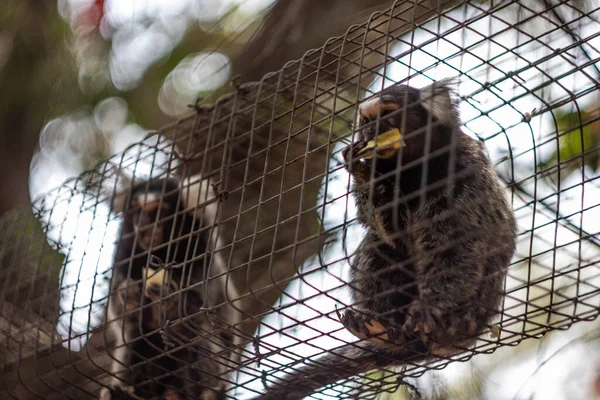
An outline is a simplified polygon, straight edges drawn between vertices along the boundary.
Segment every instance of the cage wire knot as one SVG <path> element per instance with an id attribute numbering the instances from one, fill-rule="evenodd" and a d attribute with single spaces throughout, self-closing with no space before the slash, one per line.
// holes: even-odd
<path id="1" fill-rule="evenodd" d="M 262 359 L 264 356 L 260 351 L 260 340 L 258 336 L 255 336 L 252 340 L 252 344 L 255 355 L 257 368 L 260 368 Z"/>
<path id="2" fill-rule="evenodd" d="M 221 188 L 222 182 L 218 182 L 210 184 L 212 188 L 215 196 L 220 202 L 226 201 L 229 195 L 229 192 L 225 190 L 221 190 Z"/>
<path id="3" fill-rule="evenodd" d="M 176 347 L 176 344 L 170 340 L 171 337 L 168 331 L 170 324 L 170 320 L 166 319 L 164 326 L 159 332 L 164 345 L 165 351 L 167 351 L 172 348 Z"/>
<path id="4" fill-rule="evenodd" d="M 163 261 L 158 257 L 152 254 L 149 263 L 149 265 L 156 270 L 163 269 L 170 269 L 181 268 L 181 264 L 177 265 L 177 264 L 173 262 L 169 263 L 166 263 Z"/>
<path id="5" fill-rule="evenodd" d="M 186 105 L 188 106 L 186 107 L 193 109 L 196 113 L 197 114 L 204 114 L 213 110 L 214 106 L 213 104 L 206 104 L 202 105 L 200 104 L 204 98 L 203 96 L 198 96 L 194 102 L 194 103 Z"/>
<path id="6" fill-rule="evenodd" d="M 241 81 L 241 75 L 238 74 L 232 78 L 230 82 L 230 86 L 234 87 L 235 91 L 243 96 L 249 94 L 251 90 L 251 84 L 242 84 Z"/>

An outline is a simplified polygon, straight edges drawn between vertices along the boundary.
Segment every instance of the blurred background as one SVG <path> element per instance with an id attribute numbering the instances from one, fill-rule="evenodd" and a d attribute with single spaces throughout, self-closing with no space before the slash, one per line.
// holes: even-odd
<path id="1" fill-rule="evenodd" d="M 4 0 L 0 20 L 0 165 L 6 173 L 0 184 L 0 215 L 16 207 L 26 205 L 33 199 L 141 140 L 150 132 L 191 112 L 189 105 L 201 97 L 201 103 L 210 103 L 231 90 L 231 79 L 239 75 L 241 82 L 258 80 L 266 73 L 282 67 L 288 60 L 300 58 L 307 50 L 321 45 L 330 37 L 343 34 L 351 24 L 365 21 L 373 11 L 384 8 L 391 2 L 380 0 L 166 0 Z M 528 340 L 515 348 L 506 347 L 489 356 L 478 356 L 470 363 L 454 364 L 440 372 L 428 372 L 417 384 L 427 399 L 577 399 L 600 398 L 600 336 L 597 323 L 581 323 L 564 332 L 551 333 L 541 340 Z M 550 131 L 574 131 L 584 117 L 584 132 L 565 137 L 557 151 L 547 151 L 537 162 L 541 168 L 562 159 L 573 159 L 585 151 L 594 150 L 583 162 L 571 168 L 582 181 L 598 175 L 600 132 L 597 93 L 591 93 L 580 109 L 561 109 Z M 415 394 L 403 387 L 391 394 L 381 394 L 381 398 L 411 398 Z M 535 168 L 530 158 L 516 164 L 527 176 Z M 593 2 L 576 1 L 580 9 L 594 9 Z M 564 69 L 569 60 L 560 60 L 553 71 Z M 589 34 L 600 26 L 589 24 L 582 28 Z M 576 205 L 584 201 L 582 193 L 570 200 Z M 598 232 L 597 220 L 588 227 L 591 232 Z M 532 104 L 521 104 L 521 109 L 536 110 Z M 600 194 L 588 187 L 589 199 Z M 375 82 L 374 86 L 387 86 L 392 82 Z M 538 119 L 539 124 L 548 124 L 547 117 Z M 297 285 L 291 289 L 307 295 Z M 552 93 L 547 90 L 545 99 L 552 99 Z M 578 145 L 572 141 L 585 136 Z M 527 141 L 524 152 L 533 146 Z M 597 250 L 589 259 L 597 260 Z M 598 60 L 597 49 L 591 59 Z M 522 137 L 527 132 L 514 132 Z"/>
<path id="2" fill-rule="evenodd" d="M 171 122 L 190 111 L 187 106 L 201 95 L 207 104 L 230 90 L 229 82 L 232 76 L 241 75 L 242 82 L 259 79 L 264 73 L 275 70 L 291 59 L 299 58 L 307 50 L 320 45 L 329 37 L 343 33 L 352 23 L 361 22 L 380 5 L 388 2 L 380 0 L 333 0 L 325 2 L 314 0 L 283 1 L 279 4 L 274 0 L 63 0 L 56 1 L 6 0 L 0 13 L 0 166 L 12 173 L 0 182 L 0 215 L 14 207 L 28 203 L 30 196 L 28 185 L 31 161 L 39 141 L 41 151 L 32 165 L 31 198 L 57 186 L 70 176 L 75 176 L 142 137 L 150 130 Z"/>

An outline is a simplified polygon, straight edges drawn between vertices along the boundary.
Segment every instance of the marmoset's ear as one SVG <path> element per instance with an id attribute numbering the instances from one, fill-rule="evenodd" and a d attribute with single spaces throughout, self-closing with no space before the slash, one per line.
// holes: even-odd
<path id="1" fill-rule="evenodd" d="M 182 179 L 180 187 L 181 189 L 181 196 L 184 207 L 190 212 L 194 212 L 196 218 L 200 218 L 203 216 L 208 219 L 207 223 L 212 223 L 215 221 L 217 212 L 217 202 L 211 201 L 216 197 L 210 183 L 210 179 L 204 178 L 199 174 Z"/>
<path id="2" fill-rule="evenodd" d="M 420 98 L 422 106 L 438 120 L 445 125 L 459 125 L 458 100 L 454 88 L 456 81 L 452 78 L 436 81 L 430 85 L 420 89 Z"/>
<path id="3" fill-rule="evenodd" d="M 117 190 L 115 190 L 113 197 L 111 201 L 111 212 L 117 214 L 125 210 L 130 199 L 132 187 L 132 179 L 128 176 L 121 172 L 117 173 Z"/>

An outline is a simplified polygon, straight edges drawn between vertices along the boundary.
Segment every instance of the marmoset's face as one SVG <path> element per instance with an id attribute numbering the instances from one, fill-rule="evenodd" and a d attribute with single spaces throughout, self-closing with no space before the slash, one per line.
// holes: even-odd
<path id="1" fill-rule="evenodd" d="M 170 203 L 161 202 L 151 193 L 146 196 L 142 195 L 132 201 L 131 207 L 135 209 L 134 222 L 134 230 L 137 237 L 137 243 L 142 249 L 147 250 L 154 246 L 164 243 L 165 237 L 169 232 L 166 221 L 161 220 L 172 213 Z"/>
<path id="2" fill-rule="evenodd" d="M 161 181 L 150 181 L 150 187 L 143 186 L 133 193 L 130 206 L 132 214 L 133 231 L 135 232 L 137 244 L 142 250 L 148 250 L 168 242 L 170 236 L 174 221 L 178 198 L 177 192 L 172 191 L 178 188 L 175 183 L 169 184 L 164 188 Z"/>
<path id="3" fill-rule="evenodd" d="M 421 105 L 420 94 L 419 90 L 405 85 L 397 85 L 384 90 L 382 94 L 365 101 L 360 105 L 356 123 L 358 130 L 358 139 L 366 141 L 372 140 L 376 136 L 386 132 L 394 128 L 398 128 L 401 134 L 405 135 L 423 128 L 428 123 L 428 114 L 424 107 Z"/>

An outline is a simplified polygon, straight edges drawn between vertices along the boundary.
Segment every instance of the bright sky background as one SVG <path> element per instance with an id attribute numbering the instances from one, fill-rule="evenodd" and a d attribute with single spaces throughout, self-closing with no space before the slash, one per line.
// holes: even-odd
<path id="1" fill-rule="evenodd" d="M 83 333 L 98 325 L 103 308 L 99 305 L 90 306 L 90 298 L 97 300 L 106 295 L 107 283 L 101 278 L 111 265 L 120 221 L 109 215 L 107 205 L 99 204 L 93 212 L 79 212 L 85 198 L 75 193 L 69 202 L 58 203 L 46 218 L 55 228 L 48 231 L 48 238 L 67 245 L 68 262 L 64 270 L 62 308 L 66 312 L 60 319 L 59 332 L 65 337 Z M 136 84 L 153 62 L 168 54 L 190 24 L 214 20 L 233 2 L 238 2 L 252 14 L 269 5 L 271 1 L 216 0 L 197 2 L 192 0 L 118 1 L 107 1 L 110 8 L 109 19 L 118 30 L 114 34 L 111 79 L 124 90 Z M 584 398 L 594 365 L 600 364 L 598 353 L 590 353 L 585 345 L 572 345 L 538 372 L 534 379 L 528 379 L 540 362 L 575 335 L 589 328 L 589 324 L 578 324 L 573 328 L 546 341 L 538 354 L 520 354 L 515 360 L 494 369 L 493 362 L 514 349 L 503 349 L 490 356 L 480 356 L 470 363 L 455 363 L 438 374 L 445 382 L 456 382 L 469 376 L 475 367 L 493 371 L 483 386 L 488 399 L 522 398 L 541 399 Z M 309 260 L 302 269 L 315 272 L 291 283 L 276 306 L 291 304 L 284 312 L 267 316 L 260 331 L 262 337 L 269 332 L 265 326 L 278 330 L 293 325 L 293 319 L 312 320 L 307 327 L 294 327 L 293 336 L 274 334 L 262 340 L 265 346 L 285 347 L 289 352 L 304 356 L 316 352 L 311 343 L 330 349 L 354 338 L 334 319 L 334 306 L 351 302 L 346 289 L 333 290 L 348 279 L 348 264 L 339 262 L 322 271 L 316 260 Z M 127 124 L 127 105 L 113 97 L 98 105 L 92 112 L 72 114 L 49 122 L 42 133 L 40 154 L 33 160 L 30 187 L 32 199 L 82 172 L 78 152 L 89 151 L 92 136 L 99 127 L 115 154 L 141 139 L 147 131 L 136 124 Z M 534 167 L 533 145 L 556 130 L 548 113 L 533 117 L 529 124 L 522 122 L 523 114 L 544 108 L 540 100 L 529 94 L 484 116 L 478 112 L 495 108 L 503 99 L 525 92 L 521 86 L 532 88 L 548 79 L 531 67 L 521 74 L 520 85 L 510 79 L 460 105 L 466 133 L 486 138 L 497 132 L 503 133 L 485 143 L 494 162 L 503 158 L 509 142 L 514 154 L 524 153 L 515 160 L 517 180 L 531 175 Z M 455 56 L 459 49 L 449 41 L 464 47 L 483 39 L 471 31 L 462 30 L 445 37 L 446 41 L 436 41 L 389 65 L 387 86 L 435 63 L 434 55 L 447 61 L 428 71 L 428 77 L 434 79 L 457 76 L 456 68 L 468 72 L 472 80 L 463 76 L 460 80 L 459 95 L 468 95 L 481 87 L 474 81 L 490 82 L 527 65 L 527 61 L 510 54 L 500 56 L 494 63 L 495 69 L 481 66 L 478 59 L 470 55 Z M 158 100 L 163 111 L 174 114 L 199 90 L 211 90 L 229 79 L 228 60 L 221 52 L 193 54 L 184 59 L 165 80 Z M 585 197 L 580 186 L 560 195 L 560 210 L 565 215 L 597 204 L 600 194 L 597 182 L 585 184 Z M 325 207 L 325 229 L 354 218 L 356 212 L 352 198 L 343 197 Z M 338 240 L 324 256 L 325 261 L 333 261 L 353 252 L 363 234 L 363 229 L 355 223 L 345 231 L 345 240 Z M 575 239 L 575 234 L 552 224 L 532 240 L 535 253 Z M 572 245 L 556 253 L 556 269 L 564 268 L 579 259 L 598 260 L 598 251 L 584 244 L 581 249 Z M 338 198 L 348 192 L 348 175 L 342 170 L 329 176 L 328 190 L 321 198 Z M 535 214 L 528 207 L 517 214 L 521 231 L 551 221 L 539 211 Z M 572 69 L 570 57 L 554 57 L 539 66 L 554 76 Z M 537 61 L 553 51 L 534 42 L 519 48 L 519 55 Z M 590 85 L 588 78 L 577 72 L 561 80 L 562 85 L 575 93 Z M 487 41 L 470 50 L 485 59 L 503 54 L 502 47 Z M 600 207 L 585 211 L 583 227 L 590 232 L 599 232 Z M 484 17 L 471 27 L 485 35 L 503 28 L 497 20 Z M 145 161 L 138 166 L 139 177 L 155 176 L 165 159 L 160 154 L 153 164 Z M 494 39 L 510 48 L 526 41 L 525 37 L 510 30 Z M 553 49 L 567 46 L 571 40 L 559 33 L 549 35 L 545 40 Z M 567 94 L 553 83 L 544 94 L 545 99 L 563 99 Z M 526 25 L 530 32 L 542 33 L 548 26 L 539 17 Z M 517 257 L 529 254 L 530 236 L 523 236 L 519 242 Z M 317 296 L 300 307 L 291 305 L 293 297 L 307 297 L 326 291 L 328 295 Z M 525 268 L 516 268 L 510 272 L 508 287 L 515 287 Z M 290 360 L 281 355 L 262 361 L 262 369 Z M 600 286 L 598 272 L 582 271 L 581 278 Z M 420 88 L 431 82 L 425 76 L 414 76 L 408 84 Z M 181 19 L 181 24 L 167 32 L 161 18 Z M 583 177 L 575 173 L 562 183 L 562 188 L 579 183 Z M 262 388 L 261 380 L 242 375 L 239 382 L 249 381 L 258 390 Z M 597 103 L 597 96 L 588 96 L 578 100 L 580 107 Z M 555 148 L 554 143 L 538 151 L 537 157 L 547 158 Z M 430 34 L 417 29 L 413 42 L 419 43 L 429 38 Z M 139 22 L 149 16 L 158 22 L 142 31 Z M 598 32 L 598 25 L 588 25 L 581 30 L 584 37 Z M 555 189 L 540 182 L 537 194 L 551 194 Z M 556 282 L 572 288 L 573 276 L 565 276 Z M 67 343 L 76 351 L 85 340 L 85 336 Z M 407 45 L 397 44 L 390 53 L 399 54 L 406 50 Z M 538 258 L 542 265 L 552 265 L 551 255 Z M 585 61 L 575 48 L 571 52 L 579 63 Z M 419 379 L 421 389 L 430 377 L 429 373 Z M 569 365 L 569 382 L 564 379 L 564 365 Z M 125 30 L 141 30 L 138 35 L 125 35 Z M 502 13 L 504 19 L 516 19 L 516 14 Z M 373 91 L 381 90 L 380 80 L 373 83 Z M 507 162 L 498 166 L 500 173 L 506 173 Z M 570 218 L 579 226 L 581 213 Z M 600 47 L 598 37 L 589 42 L 596 48 Z M 463 11 L 456 11 L 454 18 L 464 19 Z M 546 269 L 533 266 L 539 274 L 548 273 Z M 517 198 L 513 204 L 516 209 L 523 204 Z M 440 29 L 445 30 L 450 22 L 445 20 Z M 147 58 L 151 46 L 155 58 Z M 68 0 L 74 5 L 87 0 Z M 321 337 L 322 332 L 333 332 L 330 336 Z M 310 338 L 309 344 L 297 344 Z M 251 397 L 240 392 L 239 398 Z M 594 173 L 586 168 L 588 178 Z M 429 27 L 437 31 L 436 23 Z M 60 192 L 55 198 L 64 198 Z"/>

